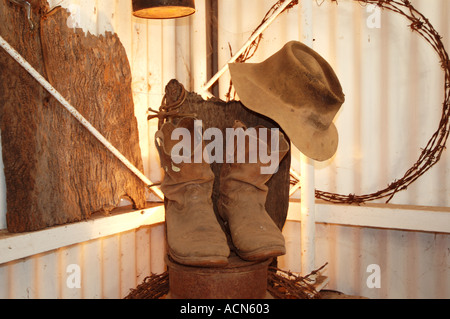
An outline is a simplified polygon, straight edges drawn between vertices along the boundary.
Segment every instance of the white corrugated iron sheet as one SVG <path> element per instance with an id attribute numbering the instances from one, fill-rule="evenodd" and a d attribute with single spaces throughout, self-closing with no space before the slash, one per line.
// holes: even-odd
<path id="1" fill-rule="evenodd" d="M 393 13 L 383 11 L 378 17 L 376 11 L 349 0 L 341 0 L 337 4 L 327 0 L 314 2 L 312 31 L 314 39 L 314 49 L 330 62 L 340 79 L 346 95 L 346 102 L 336 119 L 340 137 L 339 151 L 331 161 L 316 164 L 316 185 L 318 189 L 343 194 L 362 194 L 377 191 L 403 175 L 413 164 L 437 127 L 441 114 L 443 95 L 443 75 L 436 56 L 426 43 L 408 28 L 409 22 Z M 316 227 L 316 265 L 329 264 L 325 273 L 330 278 L 329 288 L 373 298 L 450 298 L 450 235 L 435 233 L 334 225 L 323 223 Z M 151 272 L 163 272 L 164 233 L 162 226 L 130 232 L 61 249 L 44 254 L 0 265 L 0 298 L 121 298 Z M 147 124 L 146 115 L 148 107 L 159 108 L 165 84 L 172 78 L 178 78 L 189 90 L 192 86 L 191 65 L 198 55 L 192 42 L 190 18 L 173 21 L 147 21 L 131 17 L 131 0 L 117 0 L 110 6 L 111 1 L 72 0 L 62 2 L 78 15 L 80 25 L 92 32 L 114 31 L 118 33 L 126 49 L 133 72 L 133 89 L 146 174 L 155 182 L 162 177 L 153 141 L 156 123 Z M 276 0 L 218 0 L 218 68 L 230 59 L 230 47 L 236 53 Z M 391 204 L 450 207 L 450 155 L 447 150 L 437 165 L 408 189 L 395 197 Z M 290 40 L 301 40 L 301 10 L 297 6 L 279 17 L 265 33 L 258 52 L 249 62 L 258 62 L 268 57 Z M 413 4 L 428 18 L 444 38 L 445 45 L 450 49 L 450 2 L 446 0 L 411 0 Z M 289 254 L 280 259 L 280 267 L 298 272 L 300 253 L 300 224 L 291 220 L 284 229 Z M 82 274 L 81 289 L 68 289 L 67 265 L 79 265 Z M 0 194 L 3 198 L 0 216 L 0 229 L 5 227 L 5 181 L 0 184 Z M 369 280 L 373 279 L 373 265 L 379 265 L 381 287 L 371 287 Z M 219 92 L 222 99 L 228 90 L 229 78 L 227 73 L 220 80 Z M 294 169 L 299 170 L 299 151 L 293 151 Z"/>

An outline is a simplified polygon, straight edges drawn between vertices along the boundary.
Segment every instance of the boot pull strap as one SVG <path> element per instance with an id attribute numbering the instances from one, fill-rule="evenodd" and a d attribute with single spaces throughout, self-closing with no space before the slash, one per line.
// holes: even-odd
<path id="1" fill-rule="evenodd" d="M 167 94 L 165 94 L 163 98 L 161 104 L 159 112 L 150 108 L 149 107 L 149 112 L 156 113 L 153 115 L 149 115 L 147 120 L 151 120 L 155 118 L 159 119 L 158 125 L 158 129 L 161 129 L 162 125 L 167 121 L 171 123 L 173 118 L 192 117 L 196 117 L 197 115 L 193 113 L 189 114 L 190 113 L 180 113 L 180 109 L 186 100 L 188 95 L 186 90 L 182 84 L 179 84 L 181 88 L 181 95 L 177 100 L 172 103 L 168 104 L 167 101 Z"/>

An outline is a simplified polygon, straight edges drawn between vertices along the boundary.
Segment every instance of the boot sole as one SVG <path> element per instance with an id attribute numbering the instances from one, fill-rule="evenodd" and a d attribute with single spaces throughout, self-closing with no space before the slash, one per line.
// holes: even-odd
<path id="1" fill-rule="evenodd" d="M 183 265 L 197 267 L 206 267 L 219 268 L 224 267 L 228 265 L 228 258 L 222 256 L 200 257 L 185 257 L 179 256 L 169 249 L 169 253 L 171 258 L 176 262 Z"/>
<path id="2" fill-rule="evenodd" d="M 284 255 L 286 254 L 286 250 L 284 246 L 273 246 L 273 247 L 266 248 L 268 247 L 263 248 L 250 252 L 244 252 L 237 250 L 237 253 L 241 259 L 248 261 L 262 261 Z"/>

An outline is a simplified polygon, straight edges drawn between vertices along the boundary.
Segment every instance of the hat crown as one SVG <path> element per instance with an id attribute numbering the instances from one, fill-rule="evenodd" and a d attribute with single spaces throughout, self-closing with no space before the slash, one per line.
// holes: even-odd
<path id="1" fill-rule="evenodd" d="M 285 45 L 282 49 L 263 62 L 257 64 L 261 76 L 260 80 L 263 88 L 267 89 L 272 94 L 277 96 L 293 108 L 304 112 L 305 119 L 310 120 L 312 125 L 316 125 L 318 129 L 326 129 L 331 123 L 345 100 L 345 97 L 338 79 L 331 67 L 323 58 L 314 51 L 300 42 L 292 41 Z"/>

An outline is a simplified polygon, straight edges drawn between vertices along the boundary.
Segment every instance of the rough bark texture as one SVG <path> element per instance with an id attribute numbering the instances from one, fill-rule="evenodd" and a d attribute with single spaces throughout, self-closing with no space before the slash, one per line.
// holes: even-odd
<path id="1" fill-rule="evenodd" d="M 214 99 L 206 101 L 196 93 L 189 92 L 185 101 L 180 109 L 180 113 L 187 114 L 195 114 L 198 119 L 202 120 L 205 128 L 220 128 L 225 136 L 225 129 L 233 127 L 235 121 L 239 120 L 244 123 L 248 128 L 260 125 L 270 128 L 280 128 L 279 125 L 270 119 L 247 109 L 243 104 L 237 101 L 233 101 L 228 103 L 218 99 Z M 290 151 L 281 162 L 277 173 L 271 178 L 267 184 L 269 188 L 266 204 L 266 210 L 281 230 L 286 220 L 289 204 L 290 175 L 291 159 L 291 153 Z M 181 94 L 182 88 L 180 84 L 176 80 L 172 80 L 166 87 L 166 95 L 168 104 L 178 100 Z M 220 171 L 222 164 L 218 163 L 214 163 L 210 165 L 215 175 L 215 181 L 213 191 L 213 201 L 216 214 L 218 216 L 217 204 L 219 195 L 220 177 Z"/>
<path id="2" fill-rule="evenodd" d="M 0 122 L 7 191 L 7 223 L 9 232 L 25 232 L 87 219 L 95 212 L 110 210 L 118 205 L 122 197 L 129 197 L 137 208 L 143 208 L 145 204 L 145 185 L 101 144 L 5 52 L 0 49 Z M 123 154 L 139 169 L 143 170 L 137 127 L 131 90 L 131 73 L 125 51 L 117 36 L 110 33 L 99 37 L 84 34 L 80 29 L 73 30 L 67 27 L 68 14 L 64 9 L 58 8 L 47 14 L 47 1 L 33 1 L 33 18 L 37 28 L 31 31 L 23 9 L 4 0 L 0 0 L 0 34 L 26 59 L 89 121 Z"/>

